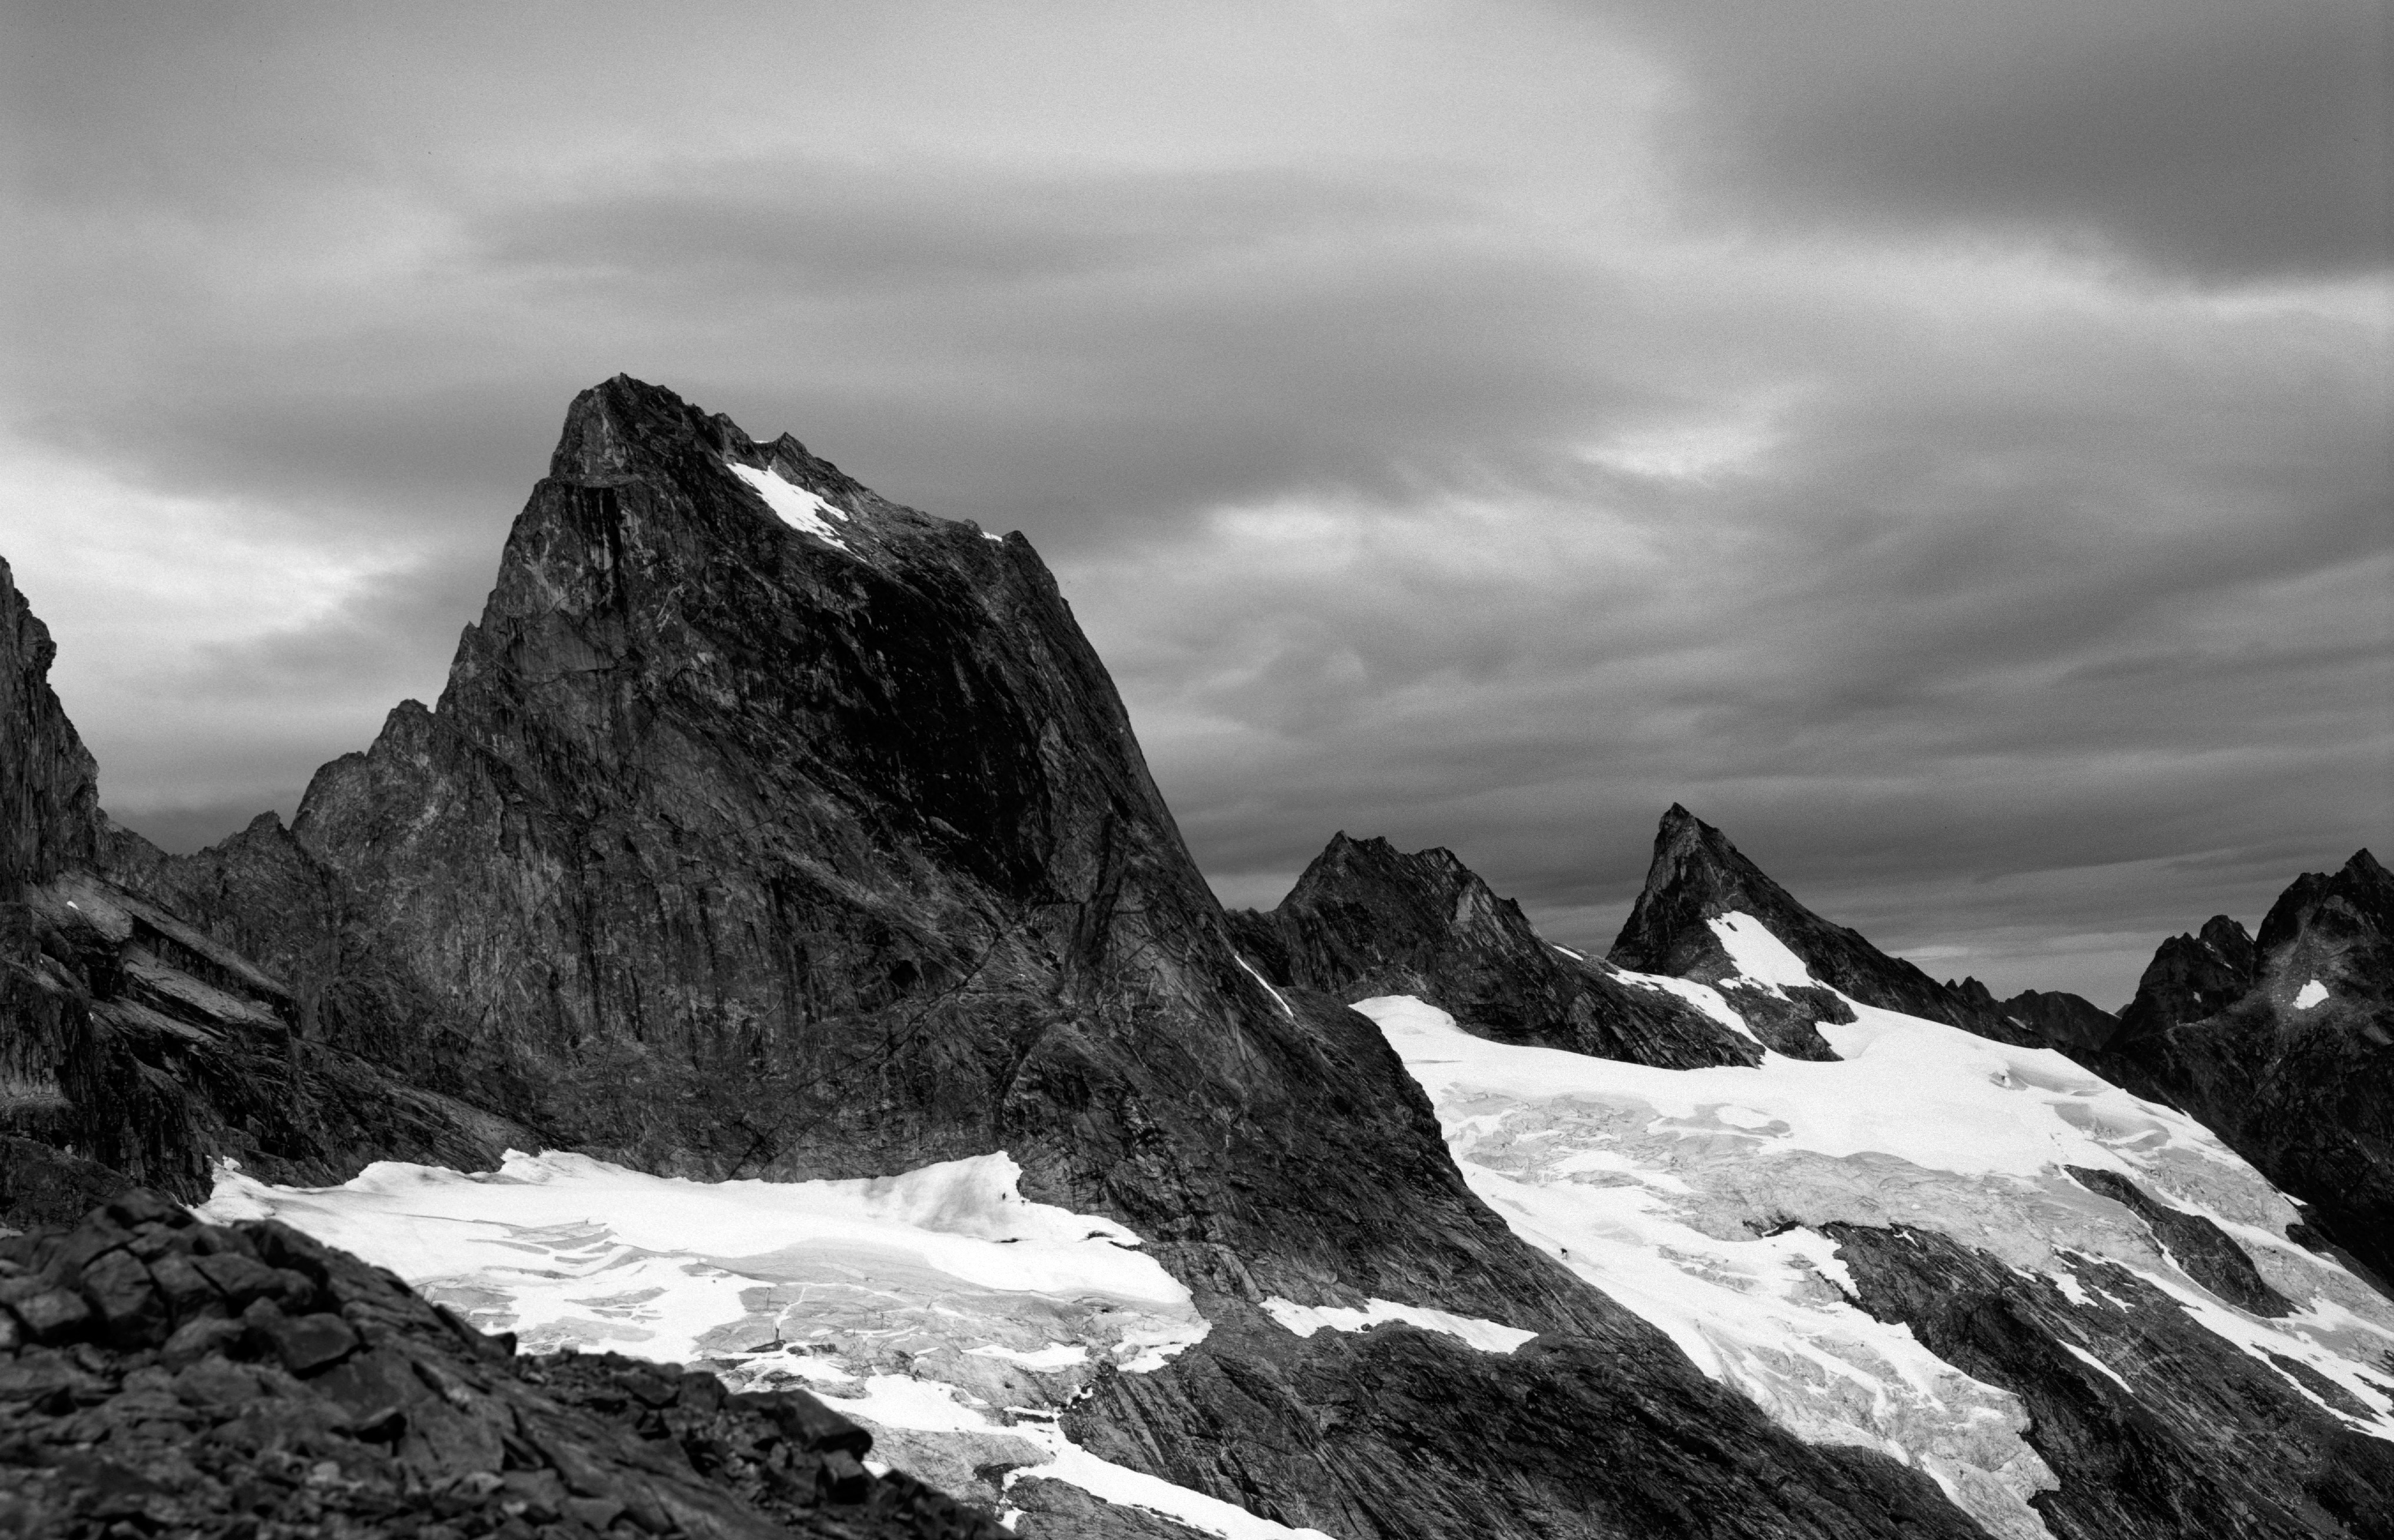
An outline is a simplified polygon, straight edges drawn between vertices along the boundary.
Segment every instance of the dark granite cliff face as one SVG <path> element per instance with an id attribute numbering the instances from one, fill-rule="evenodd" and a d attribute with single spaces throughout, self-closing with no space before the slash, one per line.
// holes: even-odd
<path id="1" fill-rule="evenodd" d="M 2201 1120 L 2308 1210 L 2313 1238 L 2342 1247 L 2374 1272 L 2382 1286 L 2394 1285 L 2394 877 L 2365 849 L 2334 874 L 2304 874 L 2280 897 L 2253 938 L 2227 915 L 2215 917 L 2199 933 L 2164 941 L 2111 1040 L 2082 1060 L 2138 1094 L 2168 1101 Z"/>
<path id="2" fill-rule="evenodd" d="M 98 810 L 95 767 L 46 681 L 53 646 L 0 565 L 0 673 L 10 750 L 0 760 L 0 1219 L 68 1221 L 131 1179 L 194 1197 L 206 1191 L 214 1160 L 231 1156 L 281 1181 L 339 1180 L 367 1161 L 392 1156 L 475 1165 L 493 1160 L 522 1131 L 463 1103 L 408 1086 L 360 1058 L 307 1038 L 296 1000 L 273 976 L 172 911 L 94 873 L 105 851 L 137 846 Z"/>
<path id="3" fill-rule="evenodd" d="M 464 638 L 438 707 L 401 704 L 372 749 L 324 767 L 288 830 L 268 820 L 200 856 L 171 859 L 117 838 L 101 854 L 112 881 L 252 958 L 283 987 L 292 1036 L 546 1142 L 674 1174 L 794 1178 L 876 1175 L 1003 1147 L 1022 1164 L 1026 1194 L 1133 1226 L 1221 1329 L 1156 1375 L 1115 1376 L 1072 1414 L 1085 1443 L 1261 1513 L 1362 1536 L 1611 1535 L 1631 1530 L 1756 1536 L 1976 1534 L 1926 1477 L 1872 1451 L 1807 1446 L 1697 1371 L 1668 1339 L 1520 1242 L 1464 1187 L 1427 1105 L 1375 1027 L 1325 993 L 1269 987 L 1244 965 L 1146 770 L 1112 687 L 1030 546 L 888 504 L 786 438 L 764 445 L 664 391 L 619 377 L 576 400 L 555 460 L 513 528 L 489 608 Z M 1391 1325 L 1355 1345 L 1256 1324 L 1266 1295 L 1328 1306 L 1380 1297 L 1461 1311 L 1546 1334 L 1537 1375 L 1520 1382 L 1449 1336 Z M 1543 1463 L 1506 1474 L 1494 1427 L 1537 1428 Z M 1246 1420 L 1257 1395 L 1289 1424 Z"/>
<path id="4" fill-rule="evenodd" d="M 2082 997 L 2069 993 L 2029 990 L 1998 1001 L 1986 987 L 1973 977 L 1956 982 L 1949 981 L 1945 987 L 1961 996 L 1973 1009 L 1997 1012 L 2034 1034 L 2036 1038 L 2062 1049 L 2100 1047 L 2118 1029 L 2118 1019 Z"/>
<path id="5" fill-rule="evenodd" d="M 68 866 L 91 860 L 99 823 L 96 767 L 46 681 L 56 645 L 16 587 L 6 559 L 0 559 L 0 1196 L 9 1204 L 63 1218 L 107 1195 L 112 1174 L 81 1163 L 61 1146 L 68 1107 L 58 1076 L 69 1042 L 84 1026 L 79 1004 L 47 976 L 29 897 Z"/>
<path id="6" fill-rule="evenodd" d="M 1238 911 L 1228 917 L 1242 952 L 1276 985 L 1298 985 L 1353 1001 L 1384 994 L 1414 994 L 1443 1008 L 1472 1032 L 1503 1042 L 1537 1045 L 1672 1068 L 1756 1062 L 1759 1047 L 1671 994 L 1632 983 L 1608 964 L 1584 959 L 1539 938 L 1514 901 L 1502 899 L 1443 848 L 1401 854 L 1382 839 L 1352 840 L 1341 832 L 1307 869 L 1287 897 L 1269 914 Z"/>
<path id="7" fill-rule="evenodd" d="M 2051 1534 L 2075 1540 L 2165 1535 L 2191 1540 L 2267 1540 L 2394 1535 L 2394 1444 L 2349 1427 L 2338 1414 L 2364 1412 L 2347 1392 L 2291 1360 L 2262 1361 L 2205 1330 L 2177 1301 L 2129 1269 L 2084 1257 L 2073 1264 L 2078 1297 L 1930 1230 L 1827 1225 L 1852 1278 L 1854 1303 L 1881 1320 L 1901 1322 L 1944 1362 L 2020 1397 L 2032 1418 L 2029 1441 L 2063 1481 L 2034 1502 Z M 2224 1266 L 2251 1271 L 2243 1253 L 2222 1235 Z"/>
<path id="8" fill-rule="evenodd" d="M 1722 833 L 1675 804 L 1662 819 L 1646 883 L 1608 957 L 1620 967 L 1645 972 L 1675 974 L 1715 984 L 1738 971 L 1707 921 L 1733 912 L 1753 915 L 1803 961 L 1813 978 L 1866 1004 L 1944 1022 L 2006 1043 L 2041 1045 L 2045 1038 L 1984 994 L 1937 982 L 1915 966 L 1882 953 L 1856 931 L 1818 917 L 1741 853 Z M 1792 1009 L 1751 988 L 1725 991 L 1768 1039 L 1775 1032 L 1787 1041 L 1771 1046 L 1804 1057 L 1831 1057 L 1809 1022 L 1842 1020 L 1843 1007 L 1824 994 Z"/>
<path id="9" fill-rule="evenodd" d="M 2176 1027 L 2214 1016 L 2247 994 L 2255 982 L 2257 956 L 2253 939 L 2242 924 L 2225 915 L 2213 916 L 2194 934 L 2184 934 L 2164 941 L 2139 981 L 2137 995 L 2122 1013 L 2115 1035 L 2124 1043 L 2149 1038 Z"/>

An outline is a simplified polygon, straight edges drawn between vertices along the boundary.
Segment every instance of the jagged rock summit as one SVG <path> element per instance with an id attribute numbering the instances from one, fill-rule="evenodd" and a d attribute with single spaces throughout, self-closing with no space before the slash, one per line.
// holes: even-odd
<path id="1" fill-rule="evenodd" d="M 2344 1248 L 2394 1289 L 2394 876 L 2364 848 L 2336 872 L 2303 874 L 2275 902 L 2256 936 L 2225 915 L 2161 944 L 2116 1032 L 2084 1061 L 2126 1087 L 2192 1112 L 2306 1207 L 2314 1238 Z"/>
<path id="2" fill-rule="evenodd" d="M 1818 981 L 1864 1003 L 1953 1025 L 2002 1042 L 2042 1046 L 2048 1033 L 2020 1019 L 2023 1012 L 2074 1020 L 2085 1015 L 2074 1007 L 2025 997 L 2017 1002 L 1997 1002 L 1982 988 L 1940 983 L 1915 966 L 1885 954 L 1856 931 L 1820 918 L 1745 857 L 1720 831 L 1675 803 L 1661 819 L 1647 880 L 1608 956 L 1615 966 L 1643 972 L 1675 974 L 1719 985 L 1781 1051 L 1806 1057 L 1828 1056 L 1809 1022 L 1843 1020 L 1845 1008 L 1830 995 L 1798 999 L 1790 1011 L 1762 991 L 1739 983 L 1740 970 L 1714 923 L 1733 913 L 1750 915 L 1792 951 Z"/>
<path id="3" fill-rule="evenodd" d="M 1664 990 L 1626 979 L 1619 969 L 1551 944 L 1536 934 L 1515 901 L 1501 898 L 1444 848 L 1403 854 L 1379 837 L 1357 841 L 1341 833 L 1314 859 L 1282 902 L 1267 915 L 1243 910 L 1229 916 L 1235 940 L 1272 982 L 1320 991 L 1350 1002 L 1376 995 L 1413 994 L 1447 1009 L 1471 1030 L 1501 1042 L 1533 1044 L 1671 1068 L 1756 1062 L 1761 1046 Z"/>

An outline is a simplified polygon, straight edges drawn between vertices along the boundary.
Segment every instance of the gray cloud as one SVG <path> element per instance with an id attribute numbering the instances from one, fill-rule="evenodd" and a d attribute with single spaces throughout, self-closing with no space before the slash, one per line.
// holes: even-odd
<path id="1" fill-rule="evenodd" d="M 1629 902 L 1659 809 L 1685 799 L 1830 915 L 2014 986 L 2061 983 L 2115 1005 L 2156 938 L 2225 908 L 2251 920 L 2284 880 L 2392 827 L 2387 344 L 2361 271 L 2382 257 L 2384 86 L 2365 66 L 2374 10 L 2171 4 L 2089 7 L 1463 7 L 1410 19 L 1282 7 L 1166 17 L 1029 6 L 964 20 L 851 7 L 730 9 L 698 29 L 625 7 L 562 29 L 530 12 L 26 8 L 0 57 L 13 285 L 0 442 L 67 497 L 1 511 L 0 543 L 66 649 L 59 678 L 120 813 L 169 839 L 227 832 L 367 736 L 400 695 L 431 695 L 573 391 L 620 369 L 660 381 L 764 434 L 786 428 L 889 495 L 1033 536 L 1113 667 L 1190 841 L 1226 894 L 1268 902 L 1335 827 L 1456 849 L 1565 939 L 1602 941 Z"/>
<path id="2" fill-rule="evenodd" d="M 1677 121 L 1677 147 L 1716 218 L 1770 217 L 1825 230 L 1876 223 L 1938 230 L 2026 232 L 2066 244 L 2109 247 L 2169 272 L 2216 281 L 2345 272 L 2382 266 L 2393 257 L 2388 12 L 2366 0 L 2313 0 L 2261 7 L 2225 0 L 1889 6 L 1849 0 L 1834 6 L 1642 7 L 1645 29 L 1688 73 L 1691 90 Z"/>

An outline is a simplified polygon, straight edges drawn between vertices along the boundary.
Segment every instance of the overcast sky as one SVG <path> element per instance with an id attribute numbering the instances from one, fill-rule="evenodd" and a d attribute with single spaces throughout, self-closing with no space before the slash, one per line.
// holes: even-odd
<path id="1" fill-rule="evenodd" d="M 7 0 L 0 18 L 7 328 L 0 397 L 0 551 L 61 644 L 54 682 L 99 757 L 109 808 L 177 849 L 295 803 L 317 763 L 368 743 L 397 699 L 434 697 L 573 392 L 620 370 L 668 386 L 765 438 L 784 429 L 893 498 L 1032 537 L 1112 669 L 1186 834 L 1226 900 L 1269 904 L 1335 830 L 1450 847 L 1563 941 L 1607 943 L 1641 879 L 1656 817 L 1684 800 L 1818 909 L 1937 971 L 2124 1001 L 2157 940 L 2223 910 L 2253 924 L 2294 875 L 2394 845 L 2394 349 L 2389 349 L 2387 8 L 2343 0 L 1506 5 L 136 6 Z"/>

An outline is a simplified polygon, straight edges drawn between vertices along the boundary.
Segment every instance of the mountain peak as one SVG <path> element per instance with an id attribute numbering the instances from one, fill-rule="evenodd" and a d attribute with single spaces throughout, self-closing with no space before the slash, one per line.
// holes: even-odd
<path id="1" fill-rule="evenodd" d="M 800 441 L 785 432 L 770 439 L 756 439 L 727 415 L 709 413 L 667 388 L 621 374 L 580 392 L 570 404 L 549 467 L 550 480 L 585 487 L 619 486 L 632 480 L 654 478 L 701 484 L 713 480 L 715 471 L 728 470 L 757 488 L 751 472 L 762 471 L 789 483 L 801 498 L 829 499 L 835 518 L 846 518 L 867 507 L 887 512 L 896 509 L 835 466 L 811 454 Z M 930 522 L 930 516 L 913 513 L 912 522 Z"/>
<path id="2" fill-rule="evenodd" d="M 1494 1041 L 1557 1047 L 1590 1055 L 1676 1068 L 1754 1061 L 1751 1045 L 1670 994 L 1623 981 L 1611 969 L 1539 938 L 1516 901 L 1500 897 L 1451 850 L 1434 847 L 1407 854 L 1381 836 L 1354 839 L 1341 831 L 1307 868 L 1285 899 L 1269 915 L 1243 912 L 1229 916 L 1232 934 L 1243 955 L 1279 985 L 1296 985 L 1351 1001 L 1389 994 L 1412 994 L 1453 1014 L 1468 1031 Z"/>
<path id="3" fill-rule="evenodd" d="M 588 485 L 618 481 L 637 473 L 643 459 L 673 458 L 705 447 L 720 454 L 754 443 L 729 417 L 705 415 L 671 390 L 621 374 L 579 393 L 571 402 L 548 473 L 553 479 Z"/>
<path id="4" fill-rule="evenodd" d="M 1710 923 L 1733 913 L 1750 915 L 1797 955 L 1815 980 L 1864 1003 L 1935 1020 L 2006 1042 L 2037 1042 L 2041 1034 L 2013 1020 L 1982 991 L 1970 994 L 1936 981 L 1911 963 L 1889 956 L 1853 929 L 1822 919 L 1743 855 L 1725 834 L 1675 802 L 1660 822 L 1647 881 L 1608 957 L 1615 966 L 1638 971 L 1676 975 L 1709 982 L 1736 978 L 1741 971 Z"/>
<path id="5" fill-rule="evenodd" d="M 1750 913 L 1767 924 L 1782 915 L 1820 924 L 1796 900 L 1741 852 L 1724 834 L 1675 801 L 1660 822 L 1645 885 L 1608 956 L 1614 965 L 1641 971 L 1677 974 L 1709 957 L 1717 947 L 1703 922 L 1731 912 Z"/>

